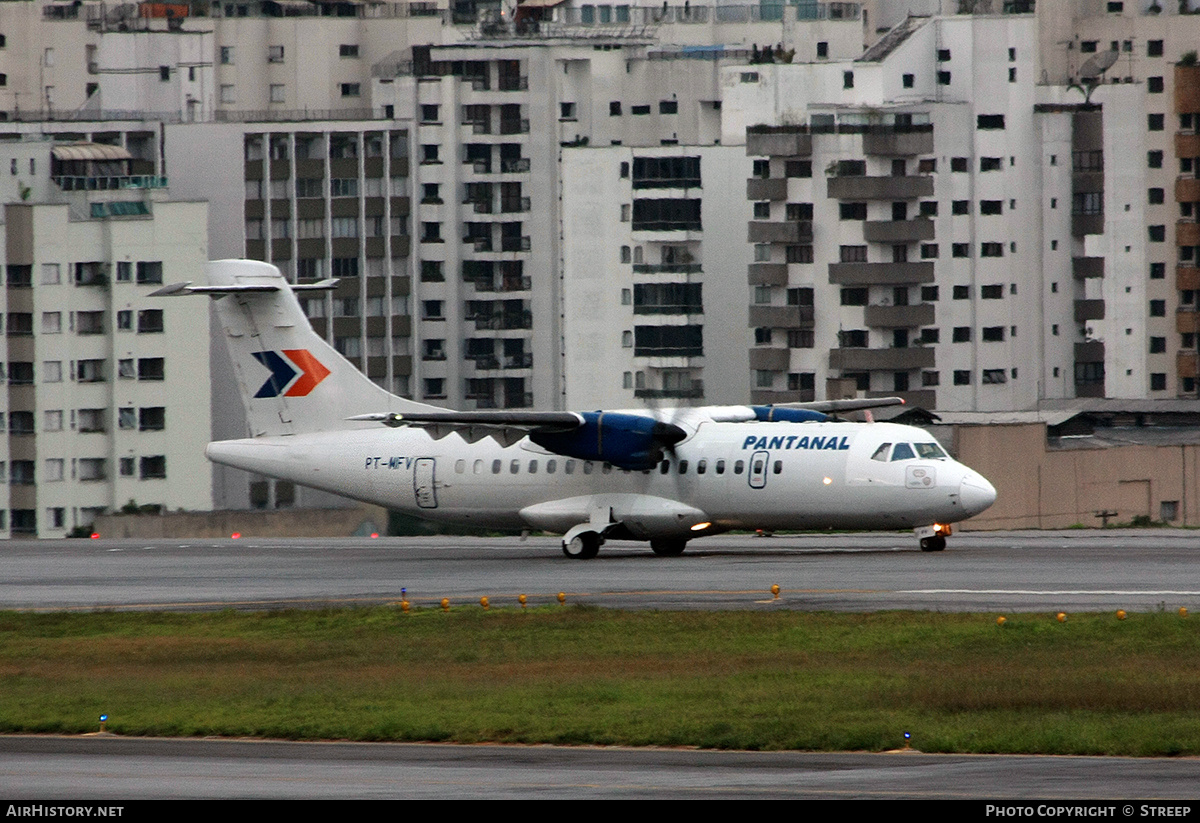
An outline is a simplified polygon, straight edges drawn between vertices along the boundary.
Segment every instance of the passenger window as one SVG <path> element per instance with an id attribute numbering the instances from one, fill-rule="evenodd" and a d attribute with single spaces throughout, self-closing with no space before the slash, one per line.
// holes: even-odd
<path id="1" fill-rule="evenodd" d="M 465 471 L 466 461 L 462 459 L 458 459 L 455 464 L 455 472 L 462 475 Z"/>
<path id="2" fill-rule="evenodd" d="M 670 464 L 668 460 L 663 460 L 660 465 L 660 473 L 664 475 L 668 474 L 670 469 Z"/>
<path id="3" fill-rule="evenodd" d="M 531 474 L 536 474 L 537 472 L 538 464 L 536 460 L 530 460 L 528 468 L 528 472 Z"/>
<path id="4" fill-rule="evenodd" d="M 733 468 L 734 474 L 739 475 L 743 473 L 744 469 L 744 461 L 738 459 L 735 463 Z"/>
<path id="5" fill-rule="evenodd" d="M 593 469 L 593 465 L 592 461 L 585 461 L 583 464 L 583 474 L 587 475 L 591 474 Z"/>
<path id="6" fill-rule="evenodd" d="M 874 453 L 871 459 L 883 462 L 887 462 L 888 456 L 888 452 L 891 446 L 891 443 L 883 443 Z"/>
<path id="7" fill-rule="evenodd" d="M 557 465 L 555 460 L 552 459 L 547 462 L 546 470 L 547 474 L 554 474 L 556 471 Z"/>
<path id="8" fill-rule="evenodd" d="M 702 475 L 706 473 L 707 461 L 702 459 L 703 460 L 698 461 L 696 470 L 698 475 Z"/>
<path id="9" fill-rule="evenodd" d="M 564 468 L 565 474 L 569 475 L 574 473 L 575 467 L 575 461 L 571 460 L 567 460 Z"/>
<path id="10" fill-rule="evenodd" d="M 515 475 L 519 473 L 520 461 L 516 459 L 512 459 L 510 466 L 510 473 Z"/>
<path id="11" fill-rule="evenodd" d="M 482 474 L 484 466 L 484 461 L 481 459 L 477 459 L 474 464 L 473 470 L 475 474 Z"/>
<path id="12" fill-rule="evenodd" d="M 679 470 L 679 474 L 683 475 L 687 474 L 688 466 L 688 460 L 680 460 L 678 464 Z"/>
<path id="13" fill-rule="evenodd" d="M 756 460 L 753 462 L 753 466 L 752 470 L 754 474 L 759 475 L 763 474 L 764 468 L 764 462 L 761 460 Z"/>
<path id="14" fill-rule="evenodd" d="M 781 459 L 774 462 L 773 473 L 777 475 L 781 474 L 783 466 Z"/>
<path id="15" fill-rule="evenodd" d="M 726 461 L 723 459 L 716 461 L 715 470 L 716 474 L 723 475 L 725 470 Z"/>
<path id="16" fill-rule="evenodd" d="M 492 470 L 493 474 L 500 474 L 502 466 L 502 462 L 499 458 L 493 461 Z"/>
<path id="17" fill-rule="evenodd" d="M 905 443 L 898 443 L 893 452 L 891 460 L 894 462 L 896 461 L 915 458 L 915 454 L 909 444 Z"/>
<path id="18" fill-rule="evenodd" d="M 602 464 L 602 474 L 609 474 L 613 471 L 613 466 L 609 463 L 606 462 Z"/>

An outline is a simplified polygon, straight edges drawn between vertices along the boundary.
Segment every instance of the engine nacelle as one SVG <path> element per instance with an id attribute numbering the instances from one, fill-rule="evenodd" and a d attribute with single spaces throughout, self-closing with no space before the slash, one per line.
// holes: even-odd
<path id="1" fill-rule="evenodd" d="M 821 412 L 805 409 L 790 408 L 773 406 L 751 406 L 757 420 L 764 422 L 825 422 L 829 417 Z"/>
<path id="2" fill-rule="evenodd" d="M 555 453 L 583 460 L 604 461 L 625 470 L 645 470 L 655 467 L 663 458 L 663 450 L 685 439 L 687 433 L 675 424 L 661 422 L 645 416 L 609 412 L 583 412 L 584 425 L 567 432 L 533 432 L 528 436 L 533 442 Z"/>

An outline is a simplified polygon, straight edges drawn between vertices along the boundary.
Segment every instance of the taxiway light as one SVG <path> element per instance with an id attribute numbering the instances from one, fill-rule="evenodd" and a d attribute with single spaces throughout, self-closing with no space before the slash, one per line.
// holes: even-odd
<path id="1" fill-rule="evenodd" d="M 1006 617 L 1002 615 L 997 618 L 996 622 L 998 626 L 1003 626 L 1006 622 Z"/>
<path id="2" fill-rule="evenodd" d="M 566 596 L 564 592 L 559 592 L 557 595 L 557 599 L 560 604 L 565 604 Z"/>
<path id="3" fill-rule="evenodd" d="M 442 610 L 449 612 L 450 602 L 448 598 L 443 598 L 440 603 Z"/>
<path id="4" fill-rule="evenodd" d="M 400 604 L 402 612 L 406 613 L 409 611 L 410 607 L 409 601 L 403 599 Z"/>
<path id="5" fill-rule="evenodd" d="M 1125 620 L 1127 615 L 1124 610 L 1119 610 L 1115 613 L 1118 620 Z"/>
<path id="6" fill-rule="evenodd" d="M 108 715 L 106 713 L 99 716 L 100 728 L 100 732 L 103 733 L 105 732 L 105 726 L 108 719 Z"/>
<path id="7" fill-rule="evenodd" d="M 489 610 L 489 600 L 487 596 L 482 596 L 480 599 L 480 603 L 481 607 L 485 610 Z"/>
<path id="8" fill-rule="evenodd" d="M 1058 612 L 1056 616 L 1057 621 L 1061 623 L 1066 621 L 1067 617 L 1066 613 L 1062 612 Z"/>
<path id="9" fill-rule="evenodd" d="M 526 608 L 527 598 L 525 594 L 519 594 L 518 599 L 519 603 L 524 610 L 525 606 Z"/>
<path id="10" fill-rule="evenodd" d="M 1181 618 L 1186 618 L 1188 615 L 1188 611 L 1186 607 L 1180 607 L 1178 613 Z"/>
<path id="11" fill-rule="evenodd" d="M 780 588 L 778 584 L 773 584 L 770 589 L 770 590 L 773 595 L 774 599 L 778 600 L 780 591 Z"/>

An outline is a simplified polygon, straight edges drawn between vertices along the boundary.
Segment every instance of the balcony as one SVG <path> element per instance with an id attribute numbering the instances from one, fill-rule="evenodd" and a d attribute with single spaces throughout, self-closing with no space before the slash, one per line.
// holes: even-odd
<path id="1" fill-rule="evenodd" d="M 925 326 L 934 324 L 935 313 L 933 304 L 919 304 L 908 306 L 867 305 L 864 310 L 864 322 L 869 327 L 877 327 L 892 328 Z"/>
<path id="2" fill-rule="evenodd" d="M 920 176 L 892 176 L 880 177 L 852 176 L 832 177 L 827 179 L 827 196 L 834 199 L 853 200 L 897 200 L 914 199 L 933 195 L 933 177 L 926 175 Z"/>
<path id="3" fill-rule="evenodd" d="M 749 353 L 749 367 L 753 370 L 761 370 L 779 372 L 784 372 L 788 370 L 790 365 L 790 350 L 785 348 L 750 348 Z"/>
<path id="4" fill-rule="evenodd" d="M 767 179 L 759 178 L 748 178 L 747 183 L 747 199 L 753 201 L 761 201 L 765 200 L 780 201 L 787 199 L 787 180 L 782 178 Z"/>
<path id="5" fill-rule="evenodd" d="M 1193 176 L 1182 176 L 1177 178 L 1175 188 L 1175 200 L 1179 203 L 1192 203 L 1200 201 L 1200 179 Z"/>
<path id="6" fill-rule="evenodd" d="M 1072 260 L 1072 267 L 1073 275 L 1075 279 L 1083 280 L 1095 278 L 1101 278 L 1104 276 L 1105 258 L 1101 257 L 1074 257 Z"/>
<path id="7" fill-rule="evenodd" d="M 1195 378 L 1200 375 L 1200 368 L 1198 368 L 1200 357 L 1196 350 L 1182 350 L 1177 352 L 1176 364 L 1177 374 L 1178 378 Z"/>
<path id="8" fill-rule="evenodd" d="M 775 222 L 755 221 L 749 222 L 748 241 L 752 243 L 810 243 L 812 239 L 812 221 L 789 221 Z"/>
<path id="9" fill-rule="evenodd" d="M 528 134 L 530 130 L 530 123 L 529 119 L 509 119 L 501 118 L 499 125 L 499 134 L 504 135 Z"/>
<path id="10" fill-rule="evenodd" d="M 1194 220 L 1181 220 L 1176 223 L 1176 246 L 1193 246 L 1200 245 L 1200 222 Z"/>
<path id="11" fill-rule="evenodd" d="M 812 152 L 812 138 L 805 127 L 803 131 L 796 127 L 781 126 L 773 127 L 753 127 L 747 128 L 746 145 L 746 156 L 810 156 Z"/>
<path id="12" fill-rule="evenodd" d="M 748 279 L 750 285 L 785 286 L 788 282 L 788 265 L 784 263 L 753 263 L 748 266 Z"/>
<path id="13" fill-rule="evenodd" d="M 1176 271 L 1176 288 L 1180 290 L 1200 290 L 1200 268 L 1189 266 L 1178 265 Z"/>
<path id="14" fill-rule="evenodd" d="M 829 264 L 829 275 L 830 283 L 840 285 L 899 285 L 934 282 L 934 265 L 930 262 L 908 262 L 906 263 L 845 263 Z"/>
<path id="15" fill-rule="evenodd" d="M 1174 111 L 1179 113 L 1200 112 L 1200 66 L 1186 66 L 1177 64 L 1174 68 Z"/>
<path id="16" fill-rule="evenodd" d="M 890 243 L 907 243 L 934 239 L 935 234 L 933 221 L 926 219 L 916 219 L 899 221 L 869 221 L 864 223 L 864 239 L 869 242 Z"/>
<path id="17" fill-rule="evenodd" d="M 1072 214 L 1071 218 L 1072 224 L 1072 235 L 1075 237 L 1081 237 L 1087 235 L 1096 235 L 1103 234 L 1104 230 L 1104 213 L 1096 214 Z"/>
<path id="18" fill-rule="evenodd" d="M 1200 156 L 1200 133 L 1192 132 L 1177 132 L 1174 137 L 1175 153 L 1176 157 L 1195 157 Z"/>
<path id="19" fill-rule="evenodd" d="M 517 354 L 509 355 L 506 354 L 503 358 L 503 363 L 502 368 L 507 370 L 514 369 L 527 369 L 532 368 L 532 361 L 533 357 L 531 352 L 522 352 Z"/>
<path id="20" fill-rule="evenodd" d="M 865 154 L 883 156 L 908 156 L 933 153 L 934 145 L 932 125 L 924 128 L 909 130 L 873 130 L 863 134 L 863 149 Z"/>
<path id="21" fill-rule="evenodd" d="M 506 236 L 501 238 L 501 250 L 505 252 L 514 252 L 529 251 L 531 247 L 531 238 L 528 236 Z"/>
<path id="22" fill-rule="evenodd" d="M 500 204 L 500 213 L 518 213 L 529 212 L 531 209 L 531 199 L 527 197 L 502 198 Z"/>
<path id="23" fill-rule="evenodd" d="M 672 274 L 697 274 L 702 272 L 702 265 L 698 263 L 663 263 L 659 264 L 633 264 L 633 273 L 646 274 L 669 273 Z"/>
<path id="24" fill-rule="evenodd" d="M 810 306 L 798 306 L 794 305 L 784 306 L 750 305 L 749 310 L 749 327 L 754 328 L 811 328 L 814 321 L 814 308 Z"/>
<path id="25" fill-rule="evenodd" d="M 910 347 L 904 348 L 869 349 L 865 348 L 840 348 L 830 350 L 829 368 L 853 371 L 882 370 L 898 371 L 928 368 L 934 365 L 934 349 L 925 347 Z"/>
<path id="26" fill-rule="evenodd" d="M 704 398 L 704 384 L 702 380 L 692 380 L 690 385 L 677 387 L 654 389 L 645 388 L 635 389 L 634 394 L 636 398 L 645 399 L 688 399 L 695 400 Z"/>
<path id="27" fill-rule="evenodd" d="M 1074 301 L 1074 320 L 1077 322 L 1086 322 L 1105 318 L 1105 301 L 1101 299 L 1081 299 Z"/>
<path id="28" fill-rule="evenodd" d="M 1188 308 L 1179 308 L 1176 313 L 1176 328 L 1177 332 L 1183 334 L 1200 332 L 1200 311 Z"/>
<path id="29" fill-rule="evenodd" d="M 500 162 L 500 172 L 505 174 L 512 173 L 528 173 L 530 170 L 530 158 L 518 158 L 516 159 L 502 159 Z"/>

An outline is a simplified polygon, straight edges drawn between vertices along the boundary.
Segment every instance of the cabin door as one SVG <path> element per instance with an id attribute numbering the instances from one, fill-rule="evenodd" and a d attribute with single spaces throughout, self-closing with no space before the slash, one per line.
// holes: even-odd
<path id="1" fill-rule="evenodd" d="M 418 507 L 429 509 L 437 508 L 435 481 L 435 458 L 420 458 L 415 461 L 413 480 L 415 499 Z"/>

